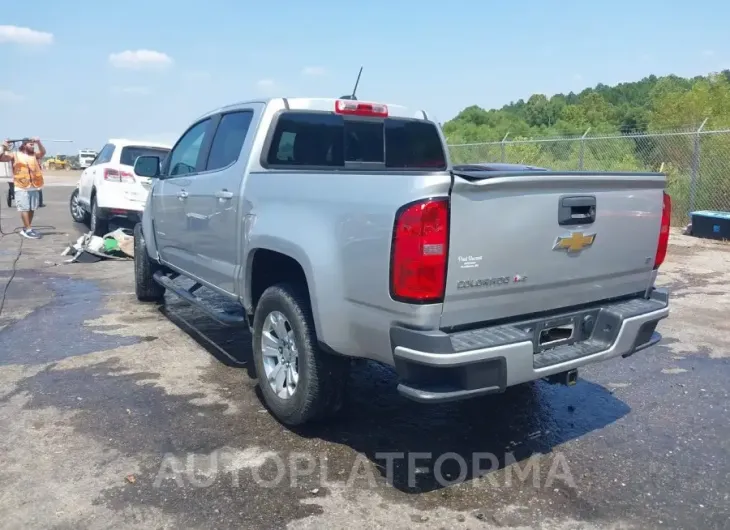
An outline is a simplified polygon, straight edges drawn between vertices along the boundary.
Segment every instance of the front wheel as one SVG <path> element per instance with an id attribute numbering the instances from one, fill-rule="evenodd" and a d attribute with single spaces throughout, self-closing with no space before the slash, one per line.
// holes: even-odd
<path id="1" fill-rule="evenodd" d="M 144 302 L 161 302 L 164 298 L 165 289 L 153 279 L 153 275 L 159 269 L 159 265 L 150 258 L 147 251 L 141 223 L 137 223 L 134 229 L 134 254 L 135 276 L 135 293 L 139 301 Z"/>
<path id="2" fill-rule="evenodd" d="M 87 223 L 89 218 L 89 214 L 85 210 L 78 200 L 79 191 L 77 187 L 71 195 L 69 202 L 70 213 L 73 220 L 78 223 Z"/>
<path id="3" fill-rule="evenodd" d="M 278 420 L 289 426 L 300 425 L 312 420 L 323 419 L 336 413 L 342 406 L 350 360 L 322 351 L 318 346 L 307 291 L 299 286 L 288 284 L 279 284 L 266 289 L 256 307 L 253 325 L 253 356 L 260 389 L 267 406 Z"/>
<path id="4" fill-rule="evenodd" d="M 101 218 L 101 213 L 95 196 L 93 196 L 91 200 L 91 211 L 89 225 L 90 230 L 93 235 L 102 237 L 108 233 L 108 223 L 106 219 Z"/>

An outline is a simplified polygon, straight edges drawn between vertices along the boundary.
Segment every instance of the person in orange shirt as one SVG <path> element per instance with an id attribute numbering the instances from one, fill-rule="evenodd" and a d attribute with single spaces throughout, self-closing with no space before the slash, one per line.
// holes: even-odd
<path id="1" fill-rule="evenodd" d="M 19 232 L 21 236 L 31 239 L 40 239 L 41 235 L 31 227 L 35 211 L 40 205 L 40 191 L 43 187 L 44 181 L 41 166 L 41 161 L 46 152 L 44 147 L 38 138 L 24 140 L 16 153 L 10 151 L 10 144 L 7 140 L 3 144 L 3 150 L 0 156 L 0 161 L 12 163 L 13 171 L 14 192 L 17 209 L 20 213 L 24 228 Z"/>

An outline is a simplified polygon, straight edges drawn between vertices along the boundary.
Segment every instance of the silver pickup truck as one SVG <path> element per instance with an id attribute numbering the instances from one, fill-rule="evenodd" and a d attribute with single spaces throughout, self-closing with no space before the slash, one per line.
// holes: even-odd
<path id="1" fill-rule="evenodd" d="M 163 162 L 147 155 L 136 159 L 135 173 L 154 179 L 142 221 L 135 229 L 136 294 L 140 301 L 162 301 L 166 289 L 196 305 L 224 324 L 251 327 L 253 359 L 264 401 L 277 419 L 291 426 L 327 416 L 340 409 L 352 358 L 367 359 L 392 366 L 399 376 L 399 393 L 420 402 L 450 401 L 504 391 L 508 387 L 544 378 L 567 384 L 575 383 L 577 367 L 619 356 L 626 357 L 659 341 L 656 324 L 668 315 L 668 296 L 653 285 L 668 246 L 670 206 L 663 174 L 556 172 L 530 167 L 452 166 L 441 130 L 425 111 L 345 99 L 275 99 L 236 104 L 213 111 L 193 122 Z M 210 304 L 198 289 L 211 289 L 231 304 Z"/>

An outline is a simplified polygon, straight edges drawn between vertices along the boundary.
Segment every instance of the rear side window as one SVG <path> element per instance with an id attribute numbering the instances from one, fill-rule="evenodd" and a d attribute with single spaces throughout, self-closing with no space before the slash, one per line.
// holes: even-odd
<path id="1" fill-rule="evenodd" d="M 344 117 L 333 113 L 313 112 L 285 112 L 280 115 L 275 128 L 266 161 L 273 166 L 316 167 L 356 167 L 360 169 L 446 169 L 446 159 L 442 143 L 435 124 L 425 121 L 394 118 L 374 119 Z"/>
<path id="2" fill-rule="evenodd" d="M 141 156 L 157 156 L 161 161 L 165 158 L 170 149 L 139 146 L 126 146 L 122 148 L 120 155 L 120 164 L 133 167 L 137 158 Z"/>
<path id="3" fill-rule="evenodd" d="M 252 111 L 240 111 L 223 115 L 216 131 L 211 147 L 206 169 L 213 170 L 224 168 L 234 163 L 238 158 L 241 152 L 253 115 Z"/>
<path id="4" fill-rule="evenodd" d="M 110 162 L 112 158 L 115 148 L 114 144 L 106 144 L 101 150 L 93 164 L 94 165 L 102 164 Z"/>

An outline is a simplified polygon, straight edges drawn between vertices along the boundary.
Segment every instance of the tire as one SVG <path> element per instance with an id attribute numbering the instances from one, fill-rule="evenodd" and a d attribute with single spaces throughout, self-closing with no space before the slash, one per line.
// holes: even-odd
<path id="1" fill-rule="evenodd" d="M 102 237 L 108 233 L 108 221 L 100 217 L 100 211 L 95 196 L 92 196 L 91 203 L 91 211 L 89 223 L 89 227 L 93 235 Z"/>
<path id="2" fill-rule="evenodd" d="M 147 251 L 141 223 L 136 223 L 134 230 L 134 257 L 135 279 L 135 292 L 138 300 L 142 302 L 161 302 L 164 298 L 165 289 L 153 279 L 153 274 L 161 267 L 149 257 Z"/>
<path id="3" fill-rule="evenodd" d="M 85 224 L 89 222 L 89 215 L 78 202 L 78 197 L 79 191 L 77 187 L 71 195 L 69 202 L 69 207 L 72 219 L 76 222 Z"/>
<path id="4" fill-rule="evenodd" d="M 318 346 L 307 291 L 299 286 L 288 284 L 277 284 L 265 290 L 256 307 L 253 325 L 253 358 L 260 389 L 265 403 L 274 416 L 282 423 L 289 426 L 301 425 L 314 420 L 323 420 L 329 418 L 341 409 L 349 370 L 349 359 L 324 352 Z M 263 342 L 265 327 L 269 326 L 269 316 L 280 313 L 286 320 L 287 337 L 292 338 L 297 352 L 296 370 L 298 377 L 295 388 L 289 397 L 278 396 L 266 373 L 271 373 L 273 356 L 265 356 Z M 289 387 L 287 379 L 283 393 Z"/>

